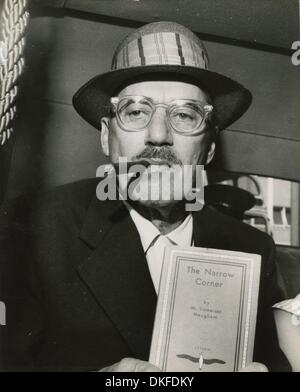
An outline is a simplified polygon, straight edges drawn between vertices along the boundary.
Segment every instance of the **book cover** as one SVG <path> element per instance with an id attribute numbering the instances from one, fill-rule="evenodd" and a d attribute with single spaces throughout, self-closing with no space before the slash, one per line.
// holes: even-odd
<path id="1" fill-rule="evenodd" d="M 187 372 L 210 371 L 236 371 L 252 361 L 255 332 L 261 259 L 260 255 L 231 251 L 192 247 L 184 248 L 175 246 L 166 248 L 161 279 L 149 361 L 164 371 L 183 371 Z"/>

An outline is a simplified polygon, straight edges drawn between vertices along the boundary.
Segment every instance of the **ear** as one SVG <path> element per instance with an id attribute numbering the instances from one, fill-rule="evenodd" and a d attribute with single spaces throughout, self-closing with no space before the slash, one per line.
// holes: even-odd
<path id="1" fill-rule="evenodd" d="M 213 141 L 210 146 L 208 153 L 207 152 L 206 165 L 207 165 L 211 162 L 214 156 L 215 152 L 216 143 Z"/>
<path id="2" fill-rule="evenodd" d="M 106 155 L 104 156 L 109 156 L 109 118 L 107 117 L 102 117 L 101 120 L 101 144 L 103 152 Z"/>

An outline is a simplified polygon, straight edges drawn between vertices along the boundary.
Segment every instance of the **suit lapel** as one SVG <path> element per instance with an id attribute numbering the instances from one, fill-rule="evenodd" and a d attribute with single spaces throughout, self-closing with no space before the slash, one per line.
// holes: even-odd
<path id="1" fill-rule="evenodd" d="M 94 296 L 98 303 L 105 311 L 127 342 L 134 355 L 140 358 L 147 358 L 150 346 L 156 303 L 156 295 L 150 275 L 138 233 L 125 206 L 120 201 L 112 201 L 100 202 L 95 198 L 91 204 L 86 217 L 80 237 L 94 249 L 88 258 L 78 268 L 79 274 Z"/>
<path id="2" fill-rule="evenodd" d="M 101 202 L 95 197 L 89 206 L 82 229 L 80 237 L 92 250 L 89 256 L 79 265 L 78 270 L 81 278 L 92 293 L 98 304 L 111 320 L 126 341 L 134 356 L 144 359 L 148 357 L 150 346 L 157 299 L 155 291 L 148 268 L 147 263 L 137 230 L 124 204 L 119 201 L 109 201 Z M 209 211 L 203 210 L 194 214 L 193 233 L 195 246 L 214 247 L 211 239 L 215 237 L 215 226 L 211 223 Z"/>
<path id="3" fill-rule="evenodd" d="M 236 233 L 238 221 L 235 219 L 230 218 L 223 214 L 208 206 L 205 206 L 202 210 L 194 214 L 193 224 L 194 244 L 197 247 L 201 247 L 242 251 L 246 249 L 237 239 L 239 232 Z"/>
<path id="4" fill-rule="evenodd" d="M 209 211 L 210 212 L 207 208 L 203 208 L 202 210 L 193 214 L 193 238 L 195 247 L 213 247 L 212 245 L 217 233 L 214 226 L 214 220 L 209 215 Z"/>

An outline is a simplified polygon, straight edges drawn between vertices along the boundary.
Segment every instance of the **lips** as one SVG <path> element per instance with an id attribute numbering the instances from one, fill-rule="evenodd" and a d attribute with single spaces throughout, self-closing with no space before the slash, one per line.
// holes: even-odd
<path id="1" fill-rule="evenodd" d="M 142 166 L 146 169 L 151 166 L 167 166 L 171 169 L 172 165 L 169 161 L 157 158 L 142 158 L 142 159 L 134 161 L 128 162 L 126 162 L 126 167 L 125 172 L 129 172 L 129 169 L 134 172 L 134 167 L 132 170 L 131 168 L 135 166 L 135 164 L 140 171 L 140 169 L 141 165 Z M 124 167 L 118 163 L 114 163 L 113 166 L 116 172 L 116 174 L 120 174 L 123 173 Z"/>
<path id="2" fill-rule="evenodd" d="M 144 162 L 148 165 L 145 165 L 146 167 L 150 165 L 158 165 L 171 167 L 172 166 L 169 161 L 157 158 L 143 158 L 143 161 L 141 162 Z M 139 164 L 145 164 L 140 162 L 139 162 Z"/>

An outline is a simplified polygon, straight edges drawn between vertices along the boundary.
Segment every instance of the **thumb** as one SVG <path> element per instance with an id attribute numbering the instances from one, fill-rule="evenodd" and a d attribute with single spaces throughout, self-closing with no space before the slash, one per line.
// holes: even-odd
<path id="1" fill-rule="evenodd" d="M 268 370 L 266 366 L 260 363 L 256 362 L 251 362 L 253 363 L 249 363 L 246 367 L 238 371 L 240 372 L 268 372 Z"/>

